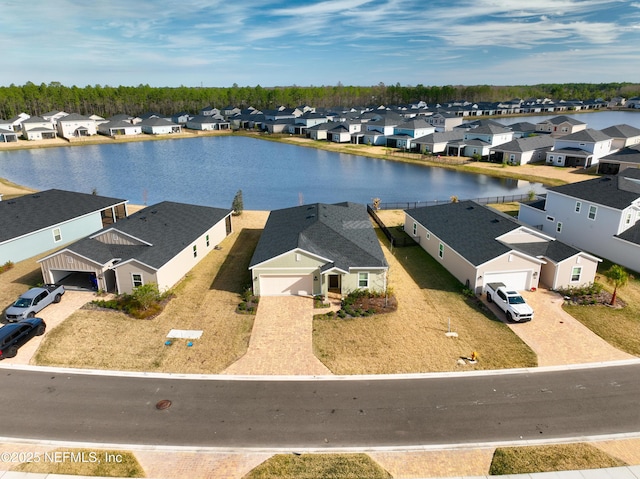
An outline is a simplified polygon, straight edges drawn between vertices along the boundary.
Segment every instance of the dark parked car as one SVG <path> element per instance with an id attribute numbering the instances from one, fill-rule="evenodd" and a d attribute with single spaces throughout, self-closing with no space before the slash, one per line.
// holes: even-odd
<path id="1" fill-rule="evenodd" d="M 0 359 L 15 357 L 17 355 L 18 349 L 35 336 L 39 336 L 45 333 L 46 327 L 45 322 L 40 318 L 30 318 L 14 323 L 7 324 L 0 328 Z"/>

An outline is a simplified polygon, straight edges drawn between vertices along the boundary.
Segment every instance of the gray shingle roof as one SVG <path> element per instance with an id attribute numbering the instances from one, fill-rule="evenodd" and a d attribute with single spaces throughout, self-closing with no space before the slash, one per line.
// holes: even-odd
<path id="1" fill-rule="evenodd" d="M 637 146 L 633 148 L 624 148 L 614 153 L 601 158 L 599 163 L 614 162 L 631 163 L 640 164 L 640 150 Z"/>
<path id="2" fill-rule="evenodd" d="M 554 143 L 554 139 L 549 136 L 534 136 L 532 137 L 528 137 L 515 139 L 509 142 L 492 147 L 492 150 L 497 151 L 522 152 L 548 148 L 552 147 Z"/>
<path id="3" fill-rule="evenodd" d="M 126 200 L 95 195 L 61 190 L 53 189 L 22 196 L 11 200 L 0 201 L 0 243 L 5 241 L 60 224 L 64 222 L 126 202 Z"/>
<path id="4" fill-rule="evenodd" d="M 596 142 L 605 141 L 611 138 L 600 130 L 597 130 L 589 128 L 564 136 L 558 138 L 557 141 L 570 141 L 591 142 L 595 143 Z"/>
<path id="5" fill-rule="evenodd" d="M 637 136 L 640 136 L 640 129 L 634 127 L 626 124 L 619 124 L 621 125 L 616 125 L 600 130 L 605 134 L 613 138 L 629 138 Z"/>
<path id="6" fill-rule="evenodd" d="M 514 249 L 496 240 L 500 236 L 518 228 L 522 225 L 513 218 L 472 201 L 464 201 L 456 203 L 450 203 L 442 205 L 417 208 L 405 212 L 473 264 L 477 266 L 508 252 Z"/>
<path id="7" fill-rule="evenodd" d="M 277 256 L 299 248 L 303 250 L 327 259 L 328 263 L 346 271 L 354 267 L 384 267 L 388 266 L 364 205 L 352 203 L 327 204 L 318 203 L 310 205 L 306 205 L 272 211 L 269 217 L 250 263 L 251 268 Z"/>
<path id="8" fill-rule="evenodd" d="M 548 119 L 543 120 L 537 123 L 540 124 L 544 124 L 548 123 L 558 125 L 565 122 L 574 125 L 582 125 L 586 124 L 586 123 L 571 117 L 562 115 Z"/>
<path id="9" fill-rule="evenodd" d="M 616 236 L 627 241 L 640 245 L 640 222 L 635 224 L 635 225 Z"/>
<path id="10" fill-rule="evenodd" d="M 549 191 L 557 192 L 561 194 L 621 210 L 629 206 L 632 202 L 640 197 L 640 182 L 636 181 L 640 178 L 640 169 L 631 168 L 623 171 L 617 176 L 605 176 L 585 181 L 549 188 Z"/>
<path id="11" fill-rule="evenodd" d="M 204 234 L 207 230 L 230 214 L 231 210 L 165 201 L 145 208 L 111 226 L 78 241 L 66 248 L 103 265 L 116 258 L 122 262 L 132 258 L 154 268 L 158 269 Z M 106 230 L 116 230 L 141 240 L 152 246 L 140 245 L 131 246 L 106 244 L 92 238 Z"/>

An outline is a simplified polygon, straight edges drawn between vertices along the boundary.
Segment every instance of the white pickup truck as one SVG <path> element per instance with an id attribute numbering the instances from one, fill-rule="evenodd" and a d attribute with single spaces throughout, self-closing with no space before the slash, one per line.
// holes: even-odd
<path id="1" fill-rule="evenodd" d="M 528 305 L 523 297 L 516 291 L 507 289 L 503 283 L 488 283 L 486 286 L 486 298 L 489 303 L 494 303 L 505 313 L 508 321 L 523 322 L 532 321 L 534 314 L 533 309 Z"/>
<path id="2" fill-rule="evenodd" d="M 50 304 L 60 302 L 62 295 L 66 292 L 63 285 L 47 284 L 41 287 L 32 288 L 20 296 L 5 312 L 5 319 L 9 322 L 14 322 L 29 318 L 33 318 L 40 311 Z"/>

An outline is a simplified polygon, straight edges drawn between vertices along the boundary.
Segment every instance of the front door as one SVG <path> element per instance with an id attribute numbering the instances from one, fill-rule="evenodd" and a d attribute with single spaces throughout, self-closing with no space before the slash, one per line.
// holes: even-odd
<path id="1" fill-rule="evenodd" d="M 329 275 L 329 292 L 340 292 L 340 275 Z"/>

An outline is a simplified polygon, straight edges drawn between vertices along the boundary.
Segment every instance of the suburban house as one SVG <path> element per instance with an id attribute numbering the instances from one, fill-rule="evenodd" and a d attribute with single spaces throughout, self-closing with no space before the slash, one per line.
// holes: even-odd
<path id="1" fill-rule="evenodd" d="M 409 150 L 414 148 L 413 140 L 435 132 L 435 128 L 422 118 L 409 120 L 395 127 L 393 135 L 387 137 L 387 147 L 404 149 Z"/>
<path id="2" fill-rule="evenodd" d="M 21 121 L 22 134 L 24 139 L 28 140 L 32 140 L 55 139 L 57 135 L 53 125 L 48 121 L 38 116 L 33 116 Z"/>
<path id="3" fill-rule="evenodd" d="M 222 130 L 230 130 L 230 122 L 219 118 L 212 115 L 199 115 L 189 119 L 186 123 L 186 127 L 190 129 L 197 130 L 205 131 Z"/>
<path id="4" fill-rule="evenodd" d="M 544 200 L 532 203 L 520 205 L 519 220 L 534 227 L 547 234 L 553 236 L 570 245 L 592 253 L 640 273 L 640 168 L 627 168 L 616 176 L 605 176 L 571 184 L 549 188 Z"/>
<path id="5" fill-rule="evenodd" d="M 546 158 L 546 153 L 551 150 L 554 144 L 554 139 L 547 135 L 542 136 L 522 137 L 494 147 L 490 148 L 490 161 L 503 162 L 513 165 L 521 165 L 536 162 L 544 162 Z"/>
<path id="6" fill-rule="evenodd" d="M 96 135 L 97 133 L 96 124 L 95 120 L 76 113 L 72 113 L 64 116 L 58 119 L 56 124 L 58 136 L 69 139 L 69 138 L 73 138 Z"/>
<path id="7" fill-rule="evenodd" d="M 30 115 L 27 114 L 23 112 L 21 112 L 16 116 L 6 121 L 10 122 L 13 128 L 9 128 L 17 132 L 22 131 L 22 124 L 25 120 L 30 118 Z"/>
<path id="8" fill-rule="evenodd" d="M 428 122 L 435 128 L 437 132 L 451 131 L 462 124 L 464 120 L 461 116 L 456 115 L 452 113 L 442 112 L 437 112 L 428 117 Z"/>
<path id="9" fill-rule="evenodd" d="M 640 129 L 624 124 L 616 125 L 601 130 L 601 132 L 612 138 L 611 152 L 612 151 L 620 150 L 626 147 L 632 147 L 636 145 L 640 145 Z"/>
<path id="10" fill-rule="evenodd" d="M 145 208 L 122 220 L 73 243 L 39 261 L 45 282 L 96 284 L 98 289 L 121 294 L 130 293 L 135 287 L 150 283 L 156 283 L 161 291 L 171 288 L 190 270 L 218 245 L 232 230 L 230 210 L 165 201 Z"/>
<path id="11" fill-rule="evenodd" d="M 461 129 L 455 129 L 451 131 L 440 132 L 436 131 L 437 132 L 413 140 L 413 142 L 417 147 L 421 153 L 428 153 L 437 154 L 442 153 L 447 154 L 447 148 L 449 144 L 461 141 L 464 137 L 465 131 Z"/>
<path id="12" fill-rule="evenodd" d="M 377 120 L 373 120 L 366 122 L 364 126 L 365 128 L 363 132 L 363 143 L 371 145 L 386 145 L 386 137 L 393 135 L 395 131 L 395 127 L 402 123 L 395 117 L 388 117 L 384 116 Z"/>
<path id="13" fill-rule="evenodd" d="M 477 294 L 483 293 L 486 283 L 502 282 L 509 288 L 517 290 L 529 290 L 543 284 L 552 289 L 583 285 L 593 281 L 600 259 L 567 245 L 532 227 L 524 225 L 512 217 L 472 201 L 464 201 L 434 206 L 422 207 L 405 211 L 404 230 L 426 251 L 463 284 Z"/>
<path id="14" fill-rule="evenodd" d="M 55 128 L 58 120 L 68 115 L 69 114 L 63 111 L 59 111 L 55 110 L 56 111 L 51 111 L 40 115 L 41 117 L 50 122 L 53 126 Z"/>
<path id="15" fill-rule="evenodd" d="M 467 129 L 464 133 L 462 140 L 448 144 L 449 155 L 472 157 L 475 155 L 479 155 L 484 158 L 488 158 L 492 147 L 506 143 L 513 139 L 513 132 L 503 126 L 491 121 L 479 120 L 479 126 Z"/>
<path id="16" fill-rule="evenodd" d="M 589 128 L 561 137 L 555 138 L 553 149 L 547 152 L 546 159 L 547 164 L 555 166 L 564 166 L 573 167 L 580 166 L 587 168 L 598 163 L 599 159 L 607 155 L 611 152 L 612 139 L 601 131 Z"/>
<path id="17" fill-rule="evenodd" d="M 61 190 L 51 189 L 0 202 L 0 264 L 10 261 L 15 263 L 55 248 L 83 237 L 120 220 L 127 216 L 126 200 Z"/>
<path id="18" fill-rule="evenodd" d="M 1 128 L 0 129 L 0 142 L 17 142 L 18 140 L 18 134 L 14 131 Z"/>
<path id="19" fill-rule="evenodd" d="M 143 133 L 158 135 L 159 134 L 182 133 L 182 127 L 166 119 L 155 116 L 152 116 L 148 118 L 143 120 L 139 124 L 141 127 Z"/>
<path id="20" fill-rule="evenodd" d="M 128 136 L 137 135 L 142 133 L 142 127 L 138 124 L 133 124 L 123 120 L 113 120 L 113 119 L 106 122 L 98 124 L 97 129 L 98 133 L 108 136 Z"/>
<path id="21" fill-rule="evenodd" d="M 601 158 L 598 164 L 598 173 L 600 174 L 615 175 L 628 168 L 640 168 L 640 146 L 624 148 L 604 157 Z"/>
<path id="22" fill-rule="evenodd" d="M 572 134 L 583 130 L 587 128 L 587 124 L 573 118 L 562 115 L 562 116 L 555 117 L 543 120 L 536 124 L 536 132 L 541 133 L 548 133 L 552 135 L 550 136 L 557 137 Z"/>
<path id="23" fill-rule="evenodd" d="M 265 296 L 290 295 L 325 295 L 329 293 L 347 294 L 352 291 L 360 289 L 382 292 L 386 290 L 388 265 L 369 217 L 365 205 L 346 202 L 335 204 L 324 204 L 320 203 L 276 210 L 271 212 L 249 265 L 254 294 Z"/>
<path id="24" fill-rule="evenodd" d="M 177 124 L 185 126 L 184 125 L 194 116 L 189 113 L 190 112 L 183 111 L 171 116 L 171 121 Z"/>
<path id="25" fill-rule="evenodd" d="M 526 137 L 529 137 L 536 134 L 536 125 L 532 123 L 524 121 L 526 122 L 519 122 L 507 125 L 504 126 L 514 132 L 514 139 Z"/>
<path id="26" fill-rule="evenodd" d="M 301 135 L 306 135 L 306 130 L 311 127 L 324 123 L 328 122 L 327 116 L 323 114 L 310 111 L 308 111 L 303 114 L 295 118 L 293 124 L 289 125 L 288 132 L 292 134 Z"/>

